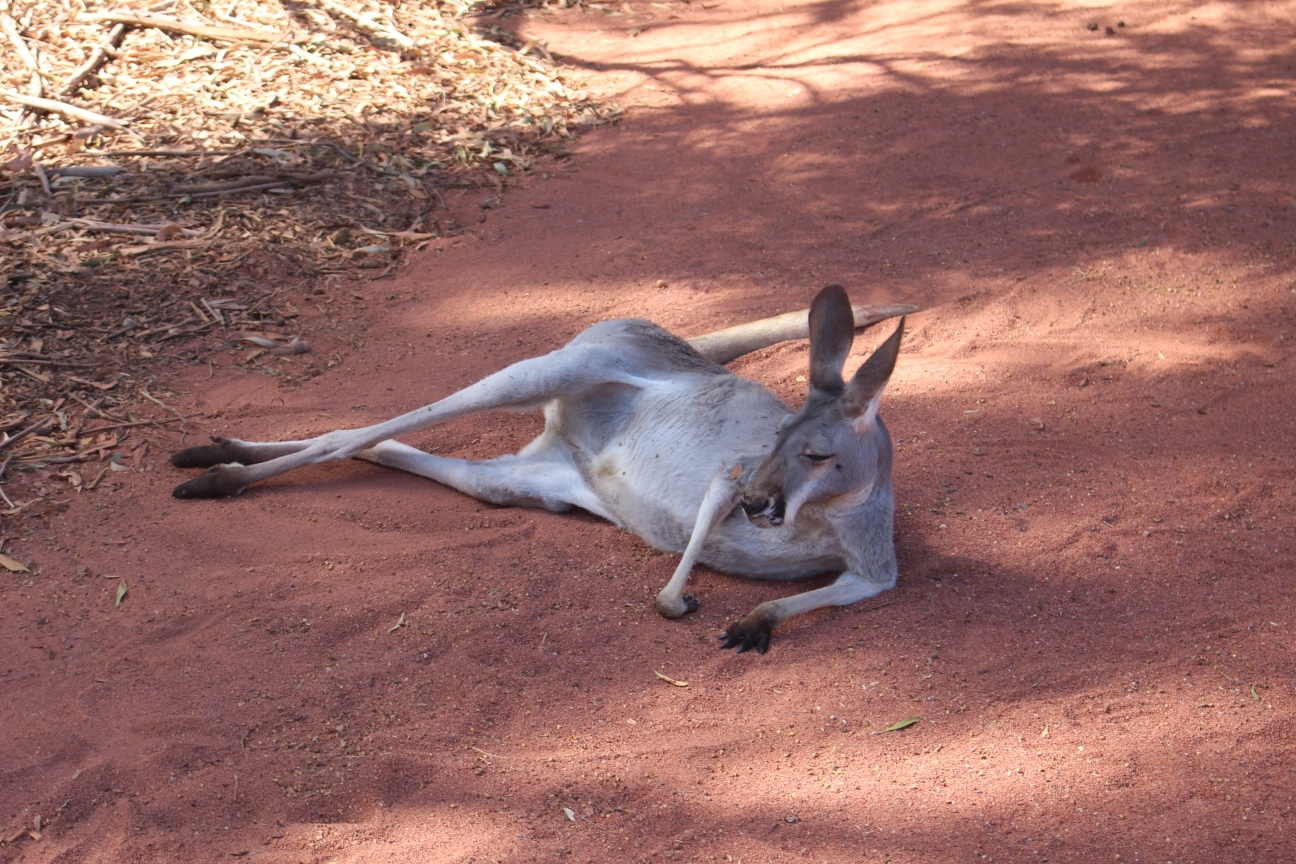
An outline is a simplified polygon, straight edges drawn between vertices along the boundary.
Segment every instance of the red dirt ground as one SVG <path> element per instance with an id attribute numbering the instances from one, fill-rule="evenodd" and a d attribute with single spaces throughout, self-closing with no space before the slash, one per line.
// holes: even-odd
<path id="1" fill-rule="evenodd" d="M 36 572 L 4 575 L 0 598 L 0 862 L 351 861 L 1283 862 L 1296 859 L 1292 813 L 1294 404 L 1293 2 L 720 2 L 563 11 L 522 19 L 521 30 L 591 73 L 591 87 L 632 107 L 624 123 L 580 140 L 575 158 L 483 211 L 468 196 L 450 200 L 474 232 L 423 254 L 394 278 L 302 297 L 317 354 L 341 361 L 305 385 L 247 370 L 232 353 L 217 365 L 177 370 L 167 385 L 179 410 L 209 412 L 189 430 L 275 440 L 372 422 L 442 396 L 512 361 L 554 348 L 595 320 L 642 314 L 687 336 L 803 306 L 823 283 L 844 282 L 856 301 L 919 302 L 884 410 L 895 439 L 900 587 L 876 601 L 789 621 L 766 656 L 717 651 L 715 637 L 732 618 L 792 588 L 697 572 L 702 609 L 682 622 L 659 619 L 650 602 L 676 561 L 595 518 L 489 507 L 428 482 L 355 462 L 302 470 L 223 502 L 176 502 L 168 492 L 184 476 L 164 462 L 180 436 L 162 437 L 61 514 L 25 521 L 7 548 Z M 413 441 L 441 453 L 481 457 L 517 449 L 541 427 L 538 416 L 492 415 L 449 424 Z M 802 397 L 806 345 L 788 343 L 734 364 L 795 403 Z M 923 719 L 902 732 L 871 734 L 910 715 Z M 859 339 L 856 364 L 880 334 Z"/>

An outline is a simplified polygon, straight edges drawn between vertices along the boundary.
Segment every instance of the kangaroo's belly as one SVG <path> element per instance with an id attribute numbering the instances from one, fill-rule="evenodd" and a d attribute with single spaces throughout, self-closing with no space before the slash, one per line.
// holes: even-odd
<path id="1" fill-rule="evenodd" d="M 711 481 L 740 467 L 750 470 L 764 461 L 774 446 L 777 427 L 790 410 L 760 384 L 734 376 L 691 376 L 643 389 L 637 396 L 632 414 L 596 453 L 586 453 L 579 466 L 590 488 L 619 523 L 659 550 L 682 552 L 691 538 L 700 507 Z M 844 567 L 833 532 L 799 518 L 795 526 L 764 529 L 751 525 L 738 508 L 712 529 L 701 557 L 704 563 L 726 572 L 758 578 L 796 579 Z"/>

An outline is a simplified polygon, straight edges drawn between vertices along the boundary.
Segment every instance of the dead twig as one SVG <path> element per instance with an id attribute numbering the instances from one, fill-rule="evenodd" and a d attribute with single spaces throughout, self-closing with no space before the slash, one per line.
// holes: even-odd
<path id="1" fill-rule="evenodd" d="M 150 378 L 149 382 L 142 387 L 139 392 L 142 396 L 158 405 L 178 418 L 182 424 L 188 417 L 182 414 L 164 403 L 148 392 L 148 386 L 152 383 L 154 379 Z"/>
<path id="2" fill-rule="evenodd" d="M 93 491 L 99 484 L 103 478 L 116 462 L 110 459 L 91 481 L 84 488 L 88 491 Z"/>
<path id="3" fill-rule="evenodd" d="M 204 248 L 211 245 L 212 239 L 195 239 L 197 240 L 168 241 L 136 246 L 123 247 L 117 250 L 121 254 L 127 256 L 138 256 L 167 250 Z"/>
<path id="4" fill-rule="evenodd" d="M 258 191 L 297 185 L 307 185 L 327 181 L 335 176 L 333 171 L 323 171 L 302 177 L 284 178 L 272 180 L 251 185 L 241 185 L 247 180 L 234 181 L 233 185 L 225 184 L 208 184 L 211 191 L 193 192 L 173 191 L 166 195 L 158 196 L 91 199 L 76 199 L 77 205 L 122 204 L 143 203 L 182 198 L 195 199 Z M 140 251 L 148 251 L 148 247 L 139 247 Z M 218 186 L 224 188 L 211 188 Z M 181 189 L 186 187 L 175 187 Z"/>
<path id="5" fill-rule="evenodd" d="M 81 16 L 81 20 L 101 21 L 123 24 L 131 26 L 152 28 L 224 41 L 275 43 L 282 41 L 285 35 L 241 28 L 231 28 L 189 23 L 163 17 L 138 15 L 123 13 L 89 13 Z"/>
<path id="6" fill-rule="evenodd" d="M 0 365 L 10 365 L 29 364 L 42 366 L 76 368 L 91 368 L 93 364 L 80 363 L 65 361 L 61 361 L 9 356 L 11 357 L 0 357 Z"/>
<path id="7" fill-rule="evenodd" d="M 150 425 L 157 426 L 174 422 L 180 422 L 202 414 L 200 412 L 160 420 L 148 420 L 116 423 L 92 429 L 83 430 L 82 436 L 86 436 L 116 429 L 131 428 Z"/>
<path id="8" fill-rule="evenodd" d="M 126 421 L 98 407 L 99 402 L 103 399 L 96 400 L 94 404 L 86 402 L 74 393 L 69 394 L 71 398 L 85 407 L 88 412 L 93 412 L 100 417 L 120 423 L 127 423 L 133 421 Z"/>
<path id="9" fill-rule="evenodd" d="M 104 126 L 140 137 L 123 123 L 107 116 L 71 105 L 60 101 L 23 95 L 10 90 L 0 89 L 0 96 L 10 101 L 43 111 L 55 113 L 91 124 Z"/>
<path id="10" fill-rule="evenodd" d="M 150 156 L 183 158 L 188 157 L 197 157 L 213 155 L 228 155 L 243 152 L 241 148 L 226 148 L 222 149 L 205 149 L 171 150 L 162 149 L 150 150 L 104 150 L 99 152 L 107 156 Z"/>
<path id="11" fill-rule="evenodd" d="M 46 196 L 52 195 L 49 179 L 43 167 L 39 161 L 33 161 L 32 167 L 34 172 L 37 176 L 42 186 Z"/>
<path id="12" fill-rule="evenodd" d="M 67 96 L 75 93 L 86 80 L 97 71 L 99 67 L 109 55 L 109 51 L 119 46 L 126 29 L 126 24 L 118 23 L 110 31 L 106 39 L 95 47 L 85 62 L 76 70 L 58 92 L 60 96 Z"/>
<path id="13" fill-rule="evenodd" d="M 9 14 L 0 12 L 0 26 L 15 48 L 15 52 L 21 61 L 31 70 L 30 95 L 37 98 L 43 96 L 43 88 L 41 72 L 38 61 L 19 31 L 17 24 Z"/>
<path id="14" fill-rule="evenodd" d="M 471 749 L 487 757 L 492 758 L 498 759 L 505 758 L 511 758 L 509 757 L 505 757 L 490 753 L 482 749 L 472 745 Z"/>
<path id="15" fill-rule="evenodd" d="M 71 166 L 51 169 L 56 176 L 80 177 L 114 177 L 124 171 L 120 166 Z"/>
<path id="16" fill-rule="evenodd" d="M 249 186 L 241 186 L 230 189 L 197 193 L 190 193 L 186 195 L 173 194 L 166 197 L 178 197 L 201 198 L 264 190 L 300 185 L 306 185 L 323 182 L 334 177 L 334 171 L 322 171 L 304 177 L 290 178 L 285 178 L 271 182 L 267 182 Z"/>
<path id="17" fill-rule="evenodd" d="M 0 442 L 0 450 L 6 449 L 21 440 L 29 436 L 37 433 L 43 431 L 54 418 L 52 416 L 48 416 L 12 437 Z"/>
<path id="18" fill-rule="evenodd" d="M 169 192 L 175 195 L 190 195 L 194 194 L 227 191 L 260 184 L 280 182 L 287 178 L 264 175 L 250 175 L 239 179 L 216 183 L 199 184 L 188 186 L 172 186 Z"/>

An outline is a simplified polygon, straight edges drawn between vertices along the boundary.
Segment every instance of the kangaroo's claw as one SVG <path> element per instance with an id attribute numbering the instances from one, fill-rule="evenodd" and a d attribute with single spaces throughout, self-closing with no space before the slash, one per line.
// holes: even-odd
<path id="1" fill-rule="evenodd" d="M 700 599 L 691 594 L 685 594 L 683 597 L 687 612 L 692 612 L 697 610 L 700 606 Z"/>

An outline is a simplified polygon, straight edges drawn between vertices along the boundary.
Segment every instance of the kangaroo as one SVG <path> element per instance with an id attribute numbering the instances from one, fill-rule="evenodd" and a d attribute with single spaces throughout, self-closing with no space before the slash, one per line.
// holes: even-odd
<path id="1" fill-rule="evenodd" d="M 176 452 L 170 460 L 177 468 L 210 468 L 174 489 L 175 498 L 212 498 L 239 494 L 249 485 L 301 466 L 352 457 L 424 476 L 492 504 L 541 507 L 556 513 L 579 507 L 632 532 L 659 550 L 683 553 L 677 569 L 655 600 L 660 615 L 674 619 L 698 608 L 699 600 L 684 590 L 695 562 L 744 577 L 790 581 L 842 570 L 833 584 L 762 604 L 724 630 L 720 647 L 766 652 L 774 625 L 788 617 L 822 607 L 847 605 L 889 590 L 898 580 L 893 537 L 892 441 L 877 409 L 898 355 L 905 319 L 846 383 L 841 374 L 857 328 L 918 310 L 915 306 L 852 307 L 844 289 L 835 284 L 820 291 L 808 312 L 782 315 L 684 341 L 642 318 L 594 324 L 563 347 L 541 357 L 523 360 L 433 404 L 370 427 L 330 432 L 309 440 L 263 443 L 213 437 L 213 443 Z M 392 439 L 488 408 L 521 411 L 544 406 L 545 430 L 518 453 L 476 462 L 428 454 Z M 760 348 L 809 335 L 810 344 L 809 392 L 803 408 L 795 413 L 768 389 L 719 365 Z"/>

